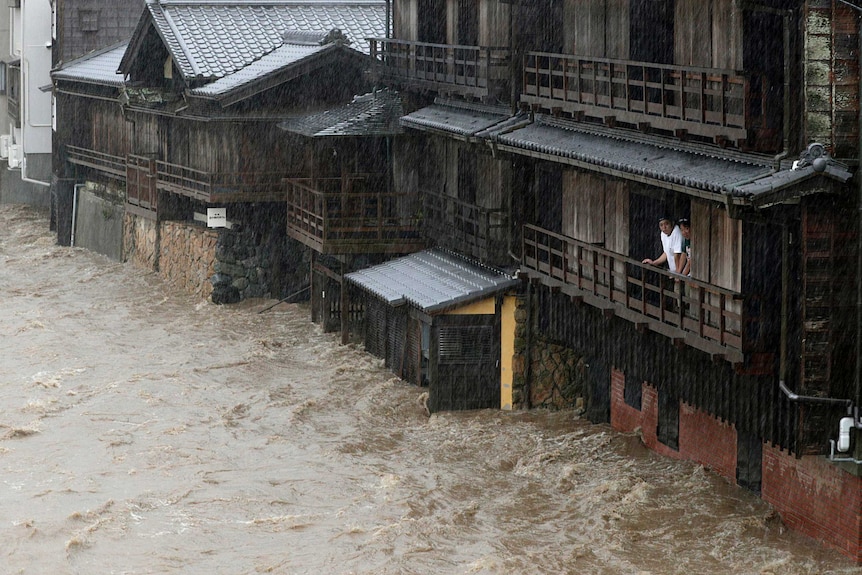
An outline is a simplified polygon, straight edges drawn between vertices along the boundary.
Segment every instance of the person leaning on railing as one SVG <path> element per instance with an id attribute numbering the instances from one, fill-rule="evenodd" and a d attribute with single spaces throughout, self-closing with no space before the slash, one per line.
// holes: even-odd
<path id="1" fill-rule="evenodd" d="M 683 268 L 685 264 L 685 256 L 683 248 L 683 237 L 679 226 L 675 226 L 672 219 L 663 216 L 659 221 L 659 226 L 661 233 L 660 237 L 663 251 L 660 256 L 654 259 L 644 259 L 642 263 L 651 265 L 660 266 L 667 263 L 670 273 L 679 273 Z"/>

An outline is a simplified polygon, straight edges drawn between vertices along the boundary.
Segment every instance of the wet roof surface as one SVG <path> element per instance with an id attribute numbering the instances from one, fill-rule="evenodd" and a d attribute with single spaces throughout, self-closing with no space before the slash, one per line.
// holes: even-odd
<path id="1" fill-rule="evenodd" d="M 308 116 L 293 118 L 278 124 L 281 129 L 309 137 L 362 136 L 381 136 L 397 134 L 403 131 L 400 126 L 399 119 L 403 113 L 400 96 L 396 93 L 385 90 L 355 97 L 348 105 Z"/>
<path id="2" fill-rule="evenodd" d="M 713 192 L 730 191 L 741 182 L 747 182 L 772 174 L 772 166 L 759 162 L 750 163 L 645 143 L 553 125 L 540 118 L 536 122 L 510 132 L 492 136 L 499 143 L 517 149 L 577 160 L 586 164 L 593 164 L 599 169 L 611 170 Z"/>
<path id="3" fill-rule="evenodd" d="M 468 137 L 488 129 L 508 119 L 510 115 L 504 111 L 490 108 L 484 109 L 478 106 L 473 106 L 442 101 L 436 101 L 433 105 L 418 110 L 401 118 L 401 124 L 406 127 L 421 129 L 431 129 Z"/>
<path id="4" fill-rule="evenodd" d="M 56 79 L 114 86 L 122 86 L 124 82 L 123 74 L 118 73 L 119 64 L 128 44 L 122 43 L 68 62 L 59 70 L 52 72 L 52 77 Z"/>
<path id="5" fill-rule="evenodd" d="M 476 301 L 517 285 L 520 281 L 499 271 L 488 268 L 446 251 L 437 248 L 416 253 L 345 275 L 346 280 L 372 293 L 390 305 L 411 304 L 428 313 Z"/>
<path id="6" fill-rule="evenodd" d="M 174 2 L 149 0 L 147 5 L 156 27 L 172 54 L 176 64 L 185 78 L 220 78 L 242 69 L 285 44 L 284 35 L 299 31 L 325 35 L 333 29 L 341 30 L 350 42 L 350 47 L 366 54 L 371 51 L 366 38 L 386 35 L 384 0 L 254 1 L 235 0 L 230 2 L 186 0 Z"/>

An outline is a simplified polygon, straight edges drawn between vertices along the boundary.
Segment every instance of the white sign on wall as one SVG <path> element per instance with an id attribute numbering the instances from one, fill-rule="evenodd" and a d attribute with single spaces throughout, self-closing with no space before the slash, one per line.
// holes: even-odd
<path id="1" fill-rule="evenodd" d="M 207 226 L 211 228 L 222 227 L 227 227 L 227 221 L 226 208 L 207 208 Z"/>

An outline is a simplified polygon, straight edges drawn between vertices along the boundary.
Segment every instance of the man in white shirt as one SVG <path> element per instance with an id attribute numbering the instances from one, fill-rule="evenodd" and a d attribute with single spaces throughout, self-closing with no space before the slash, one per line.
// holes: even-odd
<path id="1" fill-rule="evenodd" d="M 659 226 L 661 231 L 661 240 L 663 251 L 661 255 L 655 259 L 644 259 L 642 263 L 651 265 L 660 266 L 667 262 L 669 271 L 673 273 L 678 273 L 684 263 L 683 238 L 679 226 L 675 226 L 670 218 L 662 217 L 659 222 Z"/>

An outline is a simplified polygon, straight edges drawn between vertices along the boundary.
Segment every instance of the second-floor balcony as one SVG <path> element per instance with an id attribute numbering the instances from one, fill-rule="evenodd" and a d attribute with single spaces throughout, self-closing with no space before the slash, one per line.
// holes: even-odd
<path id="1" fill-rule="evenodd" d="M 284 180 L 287 202 L 287 230 L 289 235 L 322 254 L 399 253 L 410 253 L 424 248 L 427 244 L 420 234 L 418 201 L 415 195 L 386 191 L 384 176 L 358 174 L 345 178 L 292 178 Z"/>
<path id="2" fill-rule="evenodd" d="M 488 47 L 440 44 L 376 38 L 370 40 L 371 54 L 379 63 L 379 72 L 385 79 L 409 88 L 428 90 L 443 95 L 451 94 L 482 99 L 493 95 L 508 97 L 504 89 L 510 78 L 510 50 L 505 47 Z"/>
<path id="3" fill-rule="evenodd" d="M 630 321 L 640 329 L 650 329 L 671 338 L 675 344 L 688 345 L 735 363 L 742 363 L 747 352 L 756 351 L 758 327 L 764 319 L 751 312 L 760 308 L 752 304 L 757 294 L 742 294 L 660 269 L 606 249 L 531 225 L 524 225 L 523 232 L 522 270 L 572 297 Z"/>
<path id="4" fill-rule="evenodd" d="M 483 207 L 440 193 L 423 190 L 421 194 L 423 198 L 423 228 L 425 235 L 439 246 L 453 250 L 486 263 L 494 264 L 507 257 L 506 229 L 508 225 L 507 211 L 502 208 L 493 209 Z"/>
<path id="5" fill-rule="evenodd" d="M 117 155 L 77 146 L 65 145 L 66 160 L 75 165 L 90 168 L 107 176 L 115 179 L 124 180 L 127 176 L 127 163 L 125 155 Z"/>
<path id="6" fill-rule="evenodd" d="M 765 118 L 774 116 L 781 106 L 780 99 L 768 99 L 769 89 L 764 75 L 755 76 L 732 70 L 691 67 L 537 52 L 529 52 L 524 57 L 522 102 L 546 110 L 599 118 L 610 124 L 621 123 L 644 130 L 660 129 L 682 138 L 694 136 L 722 145 L 746 146 L 750 135 L 764 126 Z"/>

